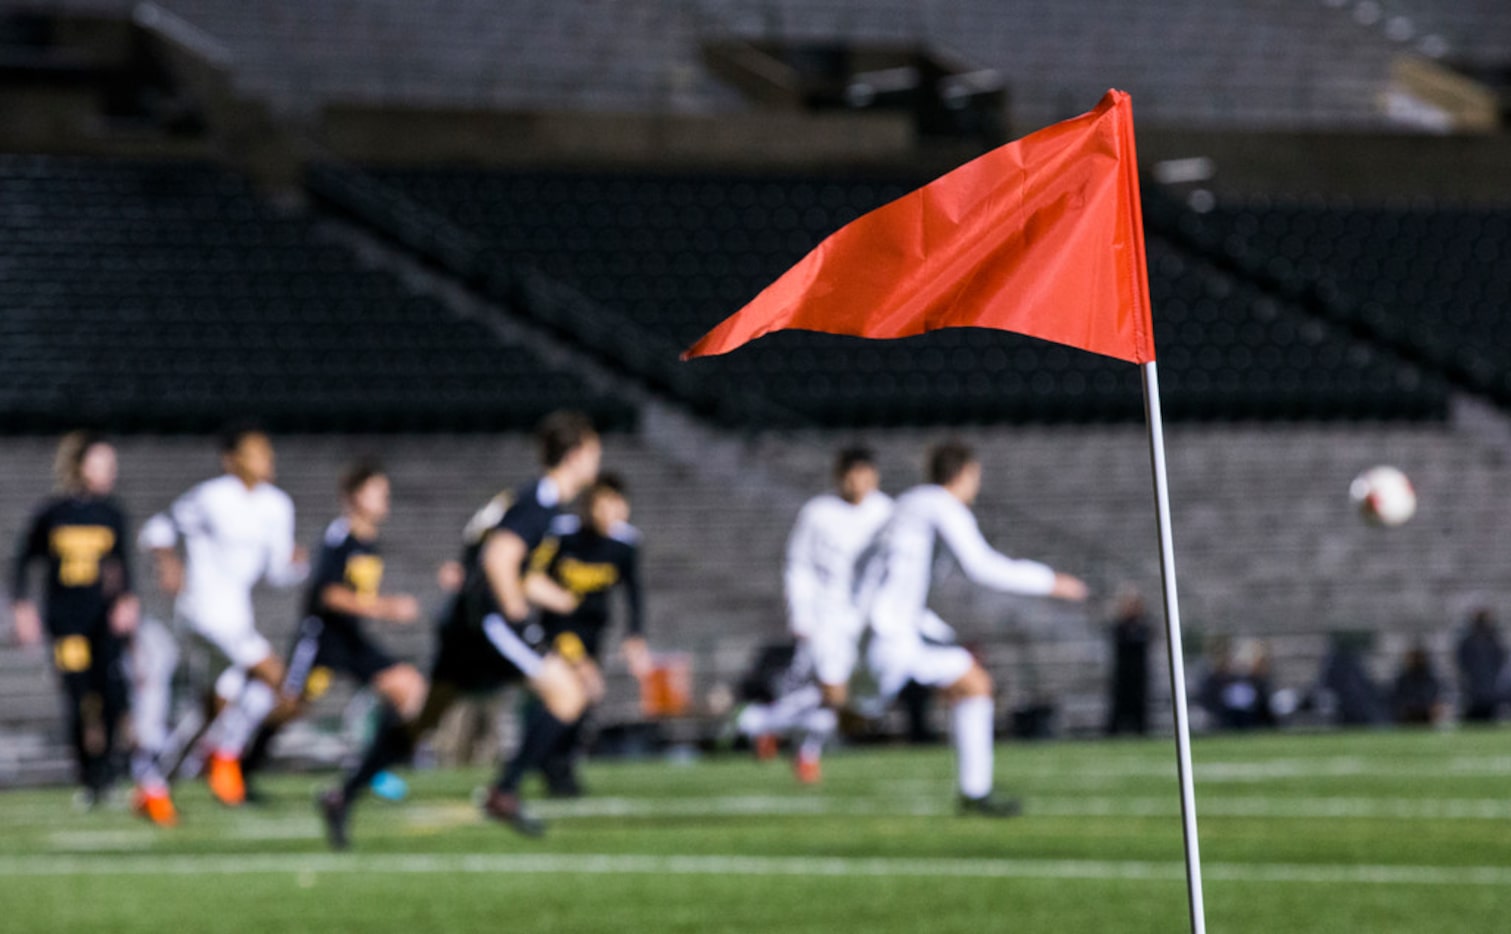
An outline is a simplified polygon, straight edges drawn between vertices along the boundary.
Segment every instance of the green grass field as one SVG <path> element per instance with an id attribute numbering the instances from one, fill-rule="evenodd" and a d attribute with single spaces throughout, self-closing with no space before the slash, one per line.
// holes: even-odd
<path id="1" fill-rule="evenodd" d="M 953 815 L 950 754 L 944 749 L 844 750 L 829 757 L 822 789 L 797 788 L 784 765 L 733 756 L 698 761 L 589 765 L 584 774 L 595 794 L 576 802 L 538 802 L 552 826 L 544 840 L 527 840 L 481 819 L 468 800 L 485 771 L 416 772 L 406 804 L 370 801 L 356 814 L 352 852 L 327 853 L 309 796 L 321 777 L 277 776 L 264 781 L 271 803 L 234 812 L 219 809 L 199 786 L 181 788 L 182 826 L 161 832 L 120 811 L 74 812 L 65 789 L 0 793 L 0 931 L 303 931 L 716 932 L 753 931 L 980 932 L 985 931 L 1178 932 L 1187 926 L 1173 746 L 1166 741 L 1001 746 L 998 783 L 1026 798 L 1027 816 L 1006 823 Z M 1236 737 L 1197 741 L 1197 788 L 1209 929 L 1215 932 L 1501 932 L 1511 910 L 1511 730 Z"/>

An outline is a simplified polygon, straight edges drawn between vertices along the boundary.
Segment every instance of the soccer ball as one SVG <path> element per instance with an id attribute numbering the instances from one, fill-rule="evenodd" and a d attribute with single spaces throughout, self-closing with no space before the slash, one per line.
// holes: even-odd
<path id="1" fill-rule="evenodd" d="M 1365 471 L 1353 480 L 1350 486 L 1350 497 L 1365 519 L 1372 524 L 1383 526 L 1398 526 L 1411 519 L 1416 510 L 1417 498 L 1410 480 L 1403 472 L 1391 466 L 1377 466 Z"/>

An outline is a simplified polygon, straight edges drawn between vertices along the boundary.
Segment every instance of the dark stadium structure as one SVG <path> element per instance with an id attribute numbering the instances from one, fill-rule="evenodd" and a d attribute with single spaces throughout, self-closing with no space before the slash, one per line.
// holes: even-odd
<path id="1" fill-rule="evenodd" d="M 612 427 L 633 422 L 627 406 L 590 391 L 570 373 L 548 367 L 526 348 L 505 343 L 479 322 L 459 320 L 434 301 L 411 293 L 391 273 L 361 266 L 346 248 L 320 239 L 310 217 L 279 211 L 244 180 L 213 164 L 11 156 L 0 158 L 0 252 L 4 339 L 0 348 L 0 431 L 57 431 L 74 424 L 116 431 L 212 432 L 234 412 L 283 431 L 360 430 L 403 431 L 520 429 L 562 404 L 583 407 Z"/>

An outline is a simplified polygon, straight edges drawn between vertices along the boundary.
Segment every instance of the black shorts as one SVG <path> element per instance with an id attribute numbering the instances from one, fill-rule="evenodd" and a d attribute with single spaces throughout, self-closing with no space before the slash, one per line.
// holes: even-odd
<path id="1" fill-rule="evenodd" d="M 356 627 L 330 626 L 318 617 L 311 616 L 301 623 L 289 655 L 288 669 L 283 690 L 287 695 L 313 698 L 323 693 L 331 673 L 346 674 L 365 686 L 370 683 L 377 674 L 396 665 L 397 661 Z"/>
<path id="2" fill-rule="evenodd" d="M 597 618 L 564 617 L 548 618 L 543 627 L 546 644 L 555 649 L 565 657 L 571 659 L 573 655 L 583 655 L 597 662 L 600 658 L 603 639 L 608 620 Z M 570 641 L 573 636 L 577 640 L 575 646 Z"/>
<path id="3" fill-rule="evenodd" d="M 454 613 L 439 627 L 437 649 L 431 672 L 431 683 L 448 683 L 467 693 L 494 691 L 534 676 L 541 657 L 540 652 L 526 642 L 515 628 L 510 626 L 497 614 L 490 614 L 478 623 L 470 623 L 459 613 Z"/>

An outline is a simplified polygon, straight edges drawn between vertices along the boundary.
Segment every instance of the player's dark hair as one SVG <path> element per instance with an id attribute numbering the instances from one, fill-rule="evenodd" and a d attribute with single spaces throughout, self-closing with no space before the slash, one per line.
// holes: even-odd
<path id="1" fill-rule="evenodd" d="M 939 485 L 947 485 L 957 478 L 966 467 L 977 459 L 973 449 L 968 445 L 958 440 L 949 440 L 935 445 L 929 452 L 926 469 L 928 482 Z"/>
<path id="2" fill-rule="evenodd" d="M 876 467 L 876 459 L 874 453 L 869 447 L 855 445 L 841 449 L 836 456 L 834 467 L 834 476 L 841 479 L 854 469 L 864 466 Z"/>
<path id="3" fill-rule="evenodd" d="M 248 420 L 239 420 L 227 424 L 220 431 L 218 440 L 220 454 L 229 455 L 235 452 L 247 437 L 253 435 L 267 435 L 265 428 L 256 422 Z"/>
<path id="4" fill-rule="evenodd" d="M 627 486 L 620 474 L 613 472 L 602 472 L 597 478 L 587 493 L 586 499 L 589 504 L 601 495 L 608 494 L 616 495 L 627 500 Z"/>
<path id="5" fill-rule="evenodd" d="M 64 435 L 60 440 L 54 462 L 54 476 L 57 488 L 61 491 L 72 492 L 80 490 L 83 485 L 81 473 L 83 461 L 89 450 L 97 444 L 105 443 L 104 437 L 92 431 L 86 430 L 77 430 Z"/>
<path id="6" fill-rule="evenodd" d="M 376 477 L 385 476 L 386 472 L 378 460 L 365 458 L 356 461 L 347 466 L 342 472 L 338 481 L 338 487 L 340 494 L 344 497 L 350 497 L 357 493 L 365 484 Z"/>
<path id="7" fill-rule="evenodd" d="M 581 412 L 569 410 L 558 410 L 546 416 L 539 425 L 536 432 L 542 465 L 548 470 L 557 467 L 571 452 L 598 435 L 589 418 Z"/>

